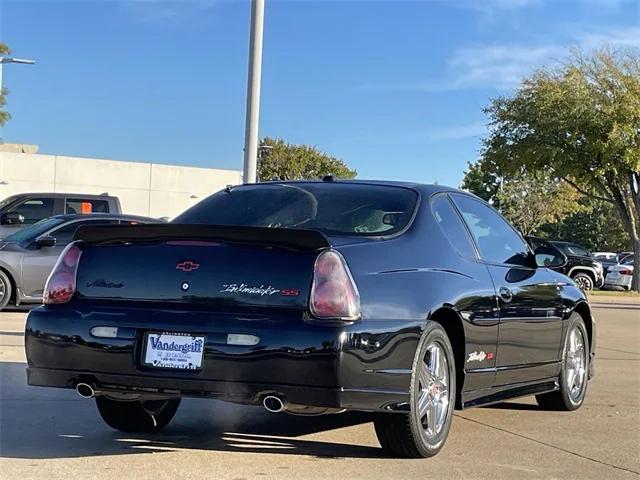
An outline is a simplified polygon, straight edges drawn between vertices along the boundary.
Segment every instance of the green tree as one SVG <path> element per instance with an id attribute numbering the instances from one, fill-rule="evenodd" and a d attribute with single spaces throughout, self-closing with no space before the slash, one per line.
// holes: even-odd
<path id="1" fill-rule="evenodd" d="M 460 187 L 469 191 L 493 205 L 497 208 L 499 206 L 497 196 L 502 181 L 496 165 L 485 159 L 472 163 L 468 162 L 468 168 L 464 175 L 463 180 Z"/>
<path id="2" fill-rule="evenodd" d="M 569 241 L 577 243 L 592 251 L 608 251 L 612 252 L 627 251 L 631 248 L 629 238 L 622 225 L 614 205 L 585 196 L 579 202 L 585 207 L 580 211 L 570 215 L 555 224 L 548 224 L 541 227 L 537 234 L 542 237 Z"/>
<path id="3" fill-rule="evenodd" d="M 632 289 L 640 292 L 640 57 L 637 50 L 615 51 L 604 49 L 587 56 L 577 52 L 562 66 L 552 69 L 542 69 L 525 79 L 513 96 L 495 98 L 485 112 L 489 115 L 492 131 L 483 148 L 482 158 L 497 164 L 503 172 L 544 172 L 567 183 L 580 193 L 614 205 L 635 252 L 635 264 Z"/>
<path id="4" fill-rule="evenodd" d="M 4 125 L 10 118 L 10 114 L 2 109 L 6 103 L 6 96 L 8 92 L 6 89 L 2 88 L 0 91 L 0 127 Z M 0 42 L 0 56 L 5 55 L 11 53 L 10 48 L 5 44 Z"/>
<path id="5" fill-rule="evenodd" d="M 500 210 L 523 235 L 535 235 L 543 225 L 554 224 L 562 220 L 570 214 L 583 210 L 579 202 L 581 195 L 565 183 L 561 181 L 542 174 L 524 173 L 516 174 L 504 180 L 496 195 Z"/>
<path id="6" fill-rule="evenodd" d="M 540 172 L 530 173 L 523 169 L 519 171 L 504 175 L 499 171 L 499 166 L 486 159 L 482 159 L 477 162 L 469 165 L 462 182 L 462 187 L 490 203 L 500 211 L 524 235 L 531 235 L 538 234 L 541 227 L 548 224 L 554 224 L 562 220 L 569 215 L 587 209 L 579 201 L 582 196 L 568 185 L 560 180 Z"/>
<path id="7" fill-rule="evenodd" d="M 461 187 L 477 195 L 497 208 L 515 224 L 522 232 L 546 238 L 570 241 L 580 244 L 593 251 L 626 251 L 631 248 L 629 238 L 622 225 L 614 205 L 610 203 L 579 194 L 565 182 L 564 186 L 551 178 L 546 179 L 547 186 L 543 189 L 538 189 L 538 180 L 520 181 L 521 174 L 504 181 L 496 165 L 481 159 L 474 163 L 470 163 L 464 177 Z M 526 226 L 534 223 L 530 218 L 540 218 L 540 214 L 535 212 L 550 213 L 551 217 L 548 223 L 534 222 L 540 227 L 536 228 Z M 547 195 L 541 194 L 551 187 L 558 190 Z M 524 226 L 516 217 L 523 215 Z M 522 205 L 522 212 L 518 210 L 518 205 Z M 557 197 L 566 194 L 565 198 Z"/>
<path id="8" fill-rule="evenodd" d="M 265 137 L 260 141 L 258 167 L 258 178 L 263 181 L 274 180 L 318 179 L 326 175 L 332 175 L 337 178 L 354 178 L 357 172 L 351 169 L 340 159 L 329 155 L 313 146 L 290 144 L 279 138 Z"/>

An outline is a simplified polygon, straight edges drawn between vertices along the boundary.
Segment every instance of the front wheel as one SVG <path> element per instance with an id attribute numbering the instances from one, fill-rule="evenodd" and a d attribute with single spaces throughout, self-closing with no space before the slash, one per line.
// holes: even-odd
<path id="1" fill-rule="evenodd" d="M 567 333 L 564 344 L 562 367 L 559 378 L 559 390 L 536 396 L 538 404 L 543 408 L 550 410 L 572 411 L 578 409 L 584 401 L 588 380 L 590 351 L 588 337 L 584 321 L 579 314 L 573 313 L 570 318 Z"/>
<path id="2" fill-rule="evenodd" d="M 155 433 L 161 431 L 171 420 L 174 416 L 180 404 L 181 398 L 163 400 L 129 401 L 115 400 L 102 395 L 95 398 L 97 407 L 100 414 L 104 421 L 111 427 L 117 430 L 130 433 Z"/>
<path id="3" fill-rule="evenodd" d="M 455 401 L 456 383 L 454 356 L 452 346 L 444 329 L 438 323 L 430 322 L 424 331 L 414 359 L 410 389 L 410 408 L 408 414 L 388 413 L 378 414 L 374 421 L 377 436 L 383 449 L 397 456 L 413 458 L 431 457 L 438 453 L 444 444 L 450 429 Z"/>

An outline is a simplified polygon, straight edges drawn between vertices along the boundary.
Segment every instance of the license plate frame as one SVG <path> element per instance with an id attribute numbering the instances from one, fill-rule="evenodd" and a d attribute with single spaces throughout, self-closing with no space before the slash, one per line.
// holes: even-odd
<path id="1" fill-rule="evenodd" d="M 156 331 L 147 331 L 143 337 L 143 348 L 141 360 L 142 366 L 160 370 L 197 371 L 202 369 L 205 340 L 205 335 L 180 332 Z"/>

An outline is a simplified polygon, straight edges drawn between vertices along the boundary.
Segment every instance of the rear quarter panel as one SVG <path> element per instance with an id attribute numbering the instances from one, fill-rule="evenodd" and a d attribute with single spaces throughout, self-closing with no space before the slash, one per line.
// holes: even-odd
<path id="1" fill-rule="evenodd" d="M 486 265 L 462 258 L 454 251 L 431 215 L 428 199 L 423 199 L 417 216 L 411 228 L 404 234 L 396 238 L 343 246 L 339 248 L 346 260 L 359 290 L 363 319 L 347 328 L 341 362 L 342 384 L 375 388 L 384 385 L 400 389 L 408 389 L 414 355 L 423 329 L 433 313 L 443 308 L 454 310 L 463 324 L 466 337 L 466 351 L 472 351 L 496 344 L 498 323 L 493 286 Z M 465 388 L 474 388 L 473 384 L 466 384 Z M 486 360 L 487 366 L 493 362 Z M 479 379 L 480 384 L 487 380 Z"/>

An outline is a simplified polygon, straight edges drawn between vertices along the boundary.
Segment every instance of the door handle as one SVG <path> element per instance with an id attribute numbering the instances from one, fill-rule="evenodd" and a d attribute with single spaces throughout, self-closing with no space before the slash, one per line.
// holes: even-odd
<path id="1" fill-rule="evenodd" d="M 513 294 L 509 288 L 505 287 L 501 287 L 499 290 L 499 295 L 500 299 L 506 303 L 507 303 L 511 302 L 513 298 Z"/>

